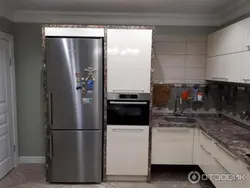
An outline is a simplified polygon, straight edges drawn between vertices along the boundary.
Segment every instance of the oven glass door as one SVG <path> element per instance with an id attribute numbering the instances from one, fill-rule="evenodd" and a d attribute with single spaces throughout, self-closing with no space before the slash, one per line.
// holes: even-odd
<path id="1" fill-rule="evenodd" d="M 139 101 L 119 100 L 108 100 L 107 111 L 107 124 L 110 125 L 149 125 L 149 101 Z"/>

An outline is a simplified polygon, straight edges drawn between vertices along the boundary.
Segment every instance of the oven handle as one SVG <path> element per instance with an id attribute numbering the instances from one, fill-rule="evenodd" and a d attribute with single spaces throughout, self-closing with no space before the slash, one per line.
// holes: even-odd
<path id="1" fill-rule="evenodd" d="M 122 102 L 116 101 L 110 101 L 110 104 L 135 104 L 144 105 L 148 103 L 146 102 L 134 102 L 120 101 Z"/>

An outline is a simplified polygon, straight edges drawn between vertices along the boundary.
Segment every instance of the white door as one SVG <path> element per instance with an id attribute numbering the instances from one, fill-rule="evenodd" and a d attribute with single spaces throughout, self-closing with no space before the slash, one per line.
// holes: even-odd
<path id="1" fill-rule="evenodd" d="M 9 42 L 2 39 L 0 39 L 0 179 L 4 177 L 8 172 L 14 168 L 14 158 L 13 137 L 13 133 L 12 126 L 13 128 L 11 109 L 11 89 L 10 84 L 11 86 L 10 77 L 10 68 L 9 61 L 10 57 L 9 52 Z"/>
<path id="2" fill-rule="evenodd" d="M 152 37 L 152 30 L 132 29 L 108 29 L 107 34 L 108 35 L 107 40 L 108 49 L 107 60 L 107 88 L 108 92 L 123 92 L 150 93 L 151 66 L 151 59 Z"/>

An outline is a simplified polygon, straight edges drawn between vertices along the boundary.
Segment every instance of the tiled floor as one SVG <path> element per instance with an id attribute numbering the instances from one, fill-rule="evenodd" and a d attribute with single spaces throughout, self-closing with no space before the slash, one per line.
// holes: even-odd
<path id="1" fill-rule="evenodd" d="M 151 183 L 114 183 L 108 182 L 110 183 L 104 183 L 96 185 L 66 185 L 52 184 L 48 184 L 45 180 L 45 174 L 43 165 L 31 164 L 23 164 L 11 172 L 4 178 L 0 182 L 0 188 L 201 188 L 205 187 L 200 184 L 192 184 L 188 182 L 185 178 L 176 177 L 176 179 L 172 177 L 162 181 L 162 175 L 161 180 L 157 179 Z M 207 188 L 210 188 L 210 186 L 205 186 Z"/>

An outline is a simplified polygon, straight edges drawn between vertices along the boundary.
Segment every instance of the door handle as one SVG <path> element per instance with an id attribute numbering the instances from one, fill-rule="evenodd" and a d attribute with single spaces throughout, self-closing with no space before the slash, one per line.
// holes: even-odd
<path id="1" fill-rule="evenodd" d="M 123 132 L 129 131 L 132 132 L 136 132 L 134 131 L 139 132 L 143 131 L 143 128 L 138 128 L 134 129 L 130 128 L 112 128 L 113 131 L 120 132 L 118 131 Z"/>
<path id="2" fill-rule="evenodd" d="M 228 81 L 228 78 L 216 77 L 212 77 L 212 80 L 221 80 Z"/>
<path id="3" fill-rule="evenodd" d="M 49 151 L 49 155 L 50 159 L 53 159 L 53 135 L 54 134 L 50 133 L 50 137 L 49 140 L 50 138 L 49 144 L 50 142 L 49 148 L 50 146 Z"/>
<path id="4" fill-rule="evenodd" d="M 241 79 L 245 82 L 250 82 L 250 79 Z"/>
<path id="5" fill-rule="evenodd" d="M 50 126 L 51 127 L 52 127 L 53 121 L 53 114 L 52 99 L 52 93 L 50 92 L 48 92 L 48 122 Z"/>
<path id="6" fill-rule="evenodd" d="M 143 94 L 145 90 L 143 88 L 138 90 L 131 90 L 121 89 L 117 89 L 113 88 L 113 92 L 137 92 L 137 93 L 141 91 Z"/>
<path id="7" fill-rule="evenodd" d="M 211 155 L 211 152 L 207 151 L 205 147 L 201 144 L 200 147 L 209 155 Z"/>
<path id="8" fill-rule="evenodd" d="M 148 103 L 146 102 L 135 102 L 121 101 L 122 102 L 116 101 L 110 101 L 110 104 L 139 104 L 139 105 L 143 104 L 141 105 L 145 104 L 144 105 Z"/>
<path id="9" fill-rule="evenodd" d="M 230 172 L 220 163 L 218 159 L 214 157 L 215 161 L 228 173 Z"/>
<path id="10" fill-rule="evenodd" d="M 212 138 L 205 133 L 203 132 L 200 133 L 210 140 L 212 140 Z"/>

